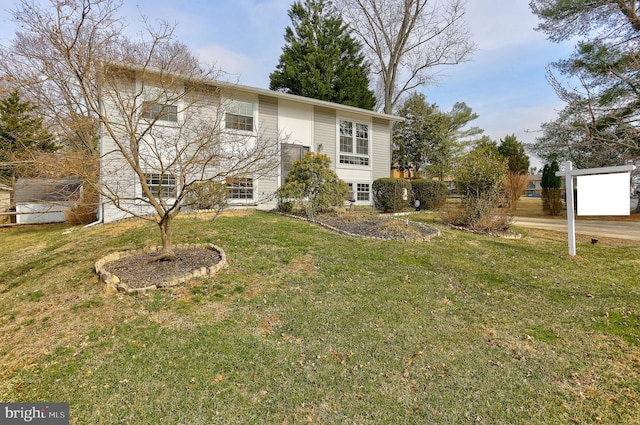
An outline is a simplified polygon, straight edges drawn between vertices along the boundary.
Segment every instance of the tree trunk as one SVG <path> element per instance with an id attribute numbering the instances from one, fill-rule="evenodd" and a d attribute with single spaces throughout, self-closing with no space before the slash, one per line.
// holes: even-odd
<path id="1" fill-rule="evenodd" d="M 172 230 L 171 226 L 172 222 L 172 217 L 166 215 L 157 223 L 160 229 L 162 238 L 162 248 L 160 252 L 152 261 L 172 261 L 177 258 L 173 250 L 172 245 Z"/>

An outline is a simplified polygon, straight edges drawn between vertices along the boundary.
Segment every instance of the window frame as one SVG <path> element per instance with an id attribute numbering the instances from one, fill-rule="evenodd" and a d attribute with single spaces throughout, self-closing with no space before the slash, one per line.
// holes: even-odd
<path id="1" fill-rule="evenodd" d="M 175 199 L 177 196 L 177 177 L 170 173 L 162 173 L 152 172 L 150 173 L 144 173 L 145 177 L 146 185 L 153 194 L 156 199 Z M 147 200 L 146 195 L 142 194 Z"/>
<path id="2" fill-rule="evenodd" d="M 253 178 L 246 178 L 228 177 L 225 179 L 225 183 L 227 190 L 227 195 L 230 202 L 254 201 L 256 188 L 255 181 Z M 243 196 L 232 196 L 236 193 L 239 195 L 245 195 Z M 241 184 L 248 184 L 249 185 L 243 186 Z"/>
<path id="3" fill-rule="evenodd" d="M 163 103 L 155 101 L 144 101 L 142 106 L 141 117 L 147 121 L 159 124 L 174 125 L 178 123 L 178 106 L 167 103 Z"/>
<path id="4" fill-rule="evenodd" d="M 256 111 L 255 102 L 250 100 L 240 99 L 229 99 L 227 102 L 224 112 L 224 128 L 227 130 L 238 131 L 252 133 L 255 131 Z M 246 105 L 250 105 L 250 111 L 242 109 Z M 252 115 L 247 115 L 249 111 Z"/>
<path id="5" fill-rule="evenodd" d="M 349 189 L 350 195 L 353 194 L 356 203 L 365 203 L 370 204 L 372 199 L 371 190 L 371 182 L 347 182 Z M 364 188 L 364 186 L 366 186 L 367 190 L 359 190 Z M 362 194 L 366 194 L 366 199 L 362 195 Z M 355 191 L 353 190 L 355 186 Z"/>
<path id="6" fill-rule="evenodd" d="M 338 165 L 343 167 L 346 166 L 354 166 L 360 168 L 370 168 L 372 163 L 371 156 L 371 136 L 372 126 L 370 122 L 366 122 L 352 118 L 338 117 L 338 139 L 337 143 L 338 159 Z"/>

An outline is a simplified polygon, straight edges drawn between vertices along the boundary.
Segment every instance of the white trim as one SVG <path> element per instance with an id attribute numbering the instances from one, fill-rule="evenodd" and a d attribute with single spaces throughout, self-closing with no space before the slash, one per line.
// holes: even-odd
<path id="1" fill-rule="evenodd" d="M 372 120 L 364 120 L 349 116 L 336 115 L 336 160 L 335 165 L 336 169 L 347 169 L 373 171 L 373 124 Z M 368 145 L 367 152 L 368 165 L 348 164 L 340 162 L 340 158 L 343 153 L 340 148 L 340 122 L 343 121 L 351 122 L 353 125 L 352 131 L 353 151 L 349 154 L 345 152 L 344 154 L 359 158 L 364 158 L 365 156 L 361 154 L 356 154 L 357 148 L 357 139 L 356 135 L 357 129 L 357 124 L 362 124 L 367 126 Z"/>

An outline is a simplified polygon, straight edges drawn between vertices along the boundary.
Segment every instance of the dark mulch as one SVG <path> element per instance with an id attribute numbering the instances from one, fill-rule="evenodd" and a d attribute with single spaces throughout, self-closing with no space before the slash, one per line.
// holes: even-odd
<path id="1" fill-rule="evenodd" d="M 438 229 L 423 224 L 409 221 L 407 222 L 406 217 L 400 217 L 386 216 L 378 214 L 357 212 L 353 213 L 328 213 L 318 215 L 315 219 L 319 222 L 326 225 L 348 234 L 373 238 L 407 241 L 421 241 L 428 240 L 439 234 Z"/>
<path id="2" fill-rule="evenodd" d="M 214 250 L 202 248 L 194 249 L 179 249 L 175 250 L 178 259 L 171 261 L 150 261 L 159 254 L 155 252 L 134 255 L 105 264 L 105 270 L 116 276 L 131 289 L 143 288 L 164 283 L 172 279 L 183 277 L 189 273 L 204 267 L 211 267 L 217 265 L 221 260 L 220 254 Z"/>

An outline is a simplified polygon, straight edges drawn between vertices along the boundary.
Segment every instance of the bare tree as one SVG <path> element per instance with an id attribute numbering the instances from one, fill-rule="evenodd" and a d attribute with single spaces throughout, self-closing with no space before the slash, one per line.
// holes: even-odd
<path id="1" fill-rule="evenodd" d="M 6 83 L 21 88 L 36 103 L 40 104 L 65 140 L 73 147 L 100 156 L 100 180 L 93 182 L 102 197 L 124 213 L 155 221 L 161 232 L 163 249 L 157 259 L 171 259 L 175 257 L 171 247 L 171 224 L 193 187 L 200 183 L 230 178 L 242 179 L 249 176 L 255 179 L 272 172 L 277 164 L 278 136 L 273 128 L 260 129 L 260 125 L 252 125 L 252 131 L 231 131 L 224 128 L 222 118 L 233 97 L 224 91 L 233 91 L 233 85 L 214 82 L 222 74 L 212 66 L 200 63 L 184 44 L 174 41 L 174 26 L 161 22 L 154 26 L 143 17 L 144 28 L 138 40 L 123 36 L 124 20 L 117 16 L 122 2 L 114 0 L 83 0 L 51 1 L 47 8 L 28 0 L 22 0 L 13 14 L 21 29 L 11 46 L 0 50 L 0 71 Z"/>
<path id="2" fill-rule="evenodd" d="M 224 117 L 235 101 L 227 92 L 233 86 L 203 78 L 199 74 L 173 73 L 162 69 L 113 64 L 108 64 L 100 78 L 100 103 L 93 106 L 103 129 L 103 142 L 101 146 L 101 194 L 119 209 L 128 214 L 155 221 L 160 228 L 163 249 L 158 259 L 172 259 L 174 255 L 171 246 L 171 222 L 202 182 L 223 182 L 227 179 L 257 179 L 272 175 L 279 164 L 279 138 L 274 129 L 254 127 L 251 132 L 229 129 L 224 126 Z"/>
<path id="3" fill-rule="evenodd" d="M 77 148 L 97 154 L 97 130 L 95 117 L 88 106 L 87 94 L 95 97 L 95 86 L 87 93 L 80 87 L 95 84 L 96 63 L 99 59 L 118 58 L 124 44 L 122 33 L 126 21 L 117 14 L 122 3 L 116 0 L 72 0 L 64 2 L 50 0 L 48 5 L 22 0 L 11 13 L 19 28 L 11 45 L 0 47 L 0 73 L 7 84 L 20 90 L 28 100 L 38 105 L 49 123 L 54 125 L 60 141 L 73 148 Z"/>
<path id="4" fill-rule="evenodd" d="M 466 61 L 475 49 L 464 19 L 465 13 L 464 0 L 343 0 L 339 6 L 344 17 L 366 48 L 372 71 L 377 80 L 378 90 L 382 92 L 377 99 L 384 99 L 383 112 L 391 114 L 402 95 L 424 84 L 434 83 L 437 77 L 436 67 L 443 65 L 451 65 Z"/>

